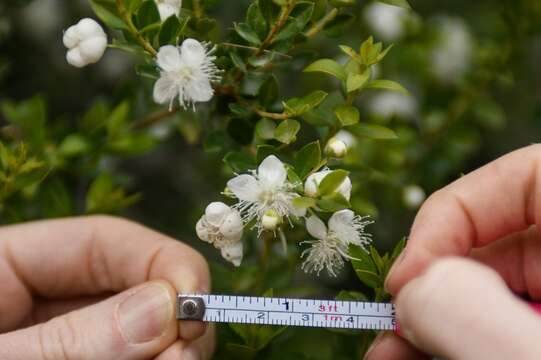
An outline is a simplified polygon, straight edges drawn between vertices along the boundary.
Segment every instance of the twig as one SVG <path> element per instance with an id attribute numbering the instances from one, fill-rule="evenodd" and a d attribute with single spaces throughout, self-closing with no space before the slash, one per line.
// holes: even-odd
<path id="1" fill-rule="evenodd" d="M 321 19 L 308 30 L 305 34 L 306 37 L 309 38 L 313 37 L 323 30 L 327 24 L 334 20 L 338 14 L 339 12 L 337 8 L 335 8 L 332 10 Z"/>
<path id="2" fill-rule="evenodd" d="M 175 108 L 171 110 L 168 109 L 156 112 L 132 124 L 131 128 L 135 130 L 139 130 L 144 129 L 150 127 L 171 116 L 175 114 L 180 111 L 180 108 Z"/>
<path id="3" fill-rule="evenodd" d="M 220 44 L 221 46 L 237 48 L 245 49 L 254 51 L 255 52 L 259 51 L 259 48 L 245 45 L 230 43 L 225 42 Z M 288 59 L 292 59 L 292 56 L 282 53 L 274 51 L 268 50 L 263 50 L 262 52 L 271 54 L 275 54 L 283 57 Z"/>
<path id="4" fill-rule="evenodd" d="M 203 17 L 204 13 L 203 5 L 201 4 L 201 0 L 193 0 L 193 12 L 194 16 L 196 19 L 200 19 Z"/>
<path id="5" fill-rule="evenodd" d="M 267 36 L 260 46 L 256 53 L 257 56 L 262 53 L 273 41 L 276 34 L 283 28 L 296 4 L 296 0 L 290 0 L 286 6 L 282 7 L 280 15 L 278 19 L 272 27 L 269 32 Z"/>
<path id="6" fill-rule="evenodd" d="M 124 3 L 124 0 L 116 0 L 116 6 L 121 18 L 127 26 L 129 31 L 143 48 L 147 53 L 153 57 L 157 57 L 157 51 L 153 47 L 142 35 L 135 26 L 127 9 Z"/>

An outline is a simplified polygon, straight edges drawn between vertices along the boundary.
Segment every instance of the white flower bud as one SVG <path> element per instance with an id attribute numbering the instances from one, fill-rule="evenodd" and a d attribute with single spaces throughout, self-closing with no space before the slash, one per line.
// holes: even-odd
<path id="1" fill-rule="evenodd" d="M 426 197 L 426 192 L 420 187 L 416 185 L 411 185 L 403 188 L 403 201 L 407 207 L 412 209 L 416 209 L 425 201 Z"/>
<path id="2" fill-rule="evenodd" d="M 305 183 L 304 191 L 306 196 L 313 197 L 318 197 L 318 189 L 319 185 L 328 174 L 333 171 L 326 170 L 310 175 Z M 350 178 L 346 177 L 341 185 L 338 187 L 337 192 L 344 196 L 349 201 L 351 197 L 352 184 Z"/>
<path id="3" fill-rule="evenodd" d="M 182 0 L 156 0 L 157 6 L 160 16 L 162 21 L 168 20 L 167 19 L 172 16 L 179 16 L 181 10 L 182 4 Z"/>
<path id="4" fill-rule="evenodd" d="M 325 148 L 325 152 L 328 156 L 338 158 L 342 158 L 346 156 L 347 154 L 348 149 L 346 144 L 342 141 L 338 139 L 333 137 L 328 142 Z"/>
<path id="5" fill-rule="evenodd" d="M 237 243 L 224 247 L 221 249 L 221 253 L 222 257 L 233 264 L 234 266 L 239 267 L 241 264 L 243 257 L 243 243 L 241 242 L 237 242 Z"/>
<path id="6" fill-rule="evenodd" d="M 224 219 L 222 224 L 220 227 L 220 231 L 227 240 L 231 241 L 240 241 L 243 231 L 244 225 L 239 213 L 235 210 L 231 210 L 228 215 Z"/>
<path id="7" fill-rule="evenodd" d="M 102 27 L 95 21 L 89 18 L 85 18 L 69 28 L 64 32 L 63 42 L 68 50 L 66 58 L 69 64 L 76 67 L 83 67 L 90 64 L 98 62 L 102 58 L 107 46 L 107 37 Z"/>
<path id="8" fill-rule="evenodd" d="M 219 227 L 222 223 L 224 218 L 231 210 L 231 208 L 225 204 L 221 202 L 213 202 L 208 205 L 205 211 L 205 219 L 212 225 Z"/>
<path id="9" fill-rule="evenodd" d="M 275 231 L 282 222 L 282 218 L 276 211 L 271 209 L 266 212 L 263 216 L 261 220 L 261 224 L 263 229 L 269 231 Z"/>

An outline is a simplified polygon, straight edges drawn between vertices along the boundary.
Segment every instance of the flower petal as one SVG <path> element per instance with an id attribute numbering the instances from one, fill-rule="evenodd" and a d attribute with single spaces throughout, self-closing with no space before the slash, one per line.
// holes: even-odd
<path id="1" fill-rule="evenodd" d="M 163 104 L 172 102 L 176 96 L 178 92 L 178 88 L 175 83 L 173 79 L 168 76 L 161 76 L 156 82 L 154 86 L 153 97 L 155 102 L 159 104 Z"/>
<path id="2" fill-rule="evenodd" d="M 174 71 L 179 69 L 183 65 L 180 53 L 178 48 L 172 45 L 168 45 L 160 48 L 158 53 L 156 62 L 158 66 L 162 69 L 166 71 Z"/>
<path id="3" fill-rule="evenodd" d="M 181 46 L 181 53 L 182 59 L 186 65 L 196 67 L 200 67 L 206 57 L 206 50 L 204 46 L 198 41 L 194 39 L 189 38 L 184 41 Z"/>
<path id="4" fill-rule="evenodd" d="M 105 51 L 107 47 L 107 38 L 103 36 L 96 36 L 84 40 L 80 42 L 79 47 L 81 55 L 88 63 L 96 63 L 102 58 Z"/>
<path id="5" fill-rule="evenodd" d="M 258 201 L 258 198 L 261 191 L 259 183 L 253 176 L 245 174 L 236 177 L 232 179 L 227 183 L 227 187 L 233 192 L 236 197 L 240 200 L 252 202 Z"/>
<path id="6" fill-rule="evenodd" d="M 196 227 L 196 232 L 199 239 L 203 241 L 208 243 L 212 243 L 212 241 L 209 235 L 209 232 L 207 227 L 203 218 L 202 218 L 197 222 Z"/>
<path id="7" fill-rule="evenodd" d="M 241 242 L 237 242 L 237 243 L 224 247 L 221 249 L 221 253 L 223 257 L 223 258 L 232 263 L 238 268 L 241 264 L 243 257 L 243 243 Z"/>
<path id="8" fill-rule="evenodd" d="M 334 213 L 329 220 L 329 231 L 334 233 L 339 240 L 343 243 L 348 244 L 355 244 L 359 243 L 360 235 L 353 223 L 356 215 L 353 211 L 347 209 Z"/>
<path id="9" fill-rule="evenodd" d="M 66 56 L 67 62 L 71 65 L 75 67 L 81 68 L 89 64 L 87 62 L 81 55 L 81 53 L 79 47 L 77 47 L 68 51 Z"/>
<path id="10" fill-rule="evenodd" d="M 317 239 L 321 240 L 325 240 L 327 236 L 327 228 L 323 221 L 316 216 L 312 214 L 306 221 L 306 226 L 308 233 Z"/>
<path id="11" fill-rule="evenodd" d="M 175 4 L 161 3 L 159 5 L 158 3 L 158 8 L 160 16 L 160 19 L 163 21 L 167 20 L 169 17 L 174 16 L 178 16 L 180 13 L 180 7 L 175 6 Z"/>
<path id="12" fill-rule="evenodd" d="M 265 186 L 271 187 L 275 187 L 282 186 L 285 182 L 287 178 L 287 172 L 285 166 L 276 156 L 272 155 L 266 158 L 260 165 L 258 169 L 258 177 L 260 181 Z"/>
<path id="13" fill-rule="evenodd" d="M 228 214 L 226 215 L 220 228 L 220 233 L 223 234 L 227 241 L 232 242 L 237 242 L 242 238 L 244 225 L 240 215 L 237 210 L 230 209 Z"/>
<path id="14" fill-rule="evenodd" d="M 223 222 L 225 218 L 232 210 L 229 206 L 221 202 L 213 202 L 208 205 L 205 211 L 205 217 L 208 222 L 213 226 L 220 227 Z"/>
<path id="15" fill-rule="evenodd" d="M 214 91 L 207 76 L 202 75 L 190 81 L 189 85 L 187 85 L 186 90 L 186 95 L 190 97 L 192 102 L 206 102 L 211 100 L 214 94 Z"/>

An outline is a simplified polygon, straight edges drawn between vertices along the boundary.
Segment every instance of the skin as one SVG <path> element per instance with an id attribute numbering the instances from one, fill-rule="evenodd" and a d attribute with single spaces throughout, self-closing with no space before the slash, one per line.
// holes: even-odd
<path id="1" fill-rule="evenodd" d="M 462 178 L 432 195 L 421 208 L 414 223 L 406 250 L 389 274 L 385 287 L 395 296 L 398 320 L 402 327 L 404 340 L 393 334 L 381 334 L 367 355 L 365 359 L 428 359 L 427 353 L 449 359 L 541 359 L 541 319 L 516 294 L 526 296 L 535 301 L 541 300 L 541 223 L 541 145 L 534 145 L 509 154 Z"/>
<path id="2" fill-rule="evenodd" d="M 0 315 L 0 358 L 13 360 L 24 359 L 48 360 L 89 359 L 155 359 L 159 360 L 180 359 L 192 360 L 209 359 L 214 349 L 214 331 L 205 327 L 203 323 L 178 323 L 175 319 L 174 302 L 177 293 L 197 293 L 210 291 L 210 281 L 207 263 L 197 252 L 186 245 L 134 223 L 116 218 L 99 216 L 40 222 L 0 228 Z M 138 327 L 154 333 L 143 341 L 129 341 L 135 325 L 122 326 L 123 320 L 119 310 L 128 300 L 150 288 L 160 290 L 165 308 L 162 326 L 150 316 L 130 317 L 131 321 L 143 325 Z"/>

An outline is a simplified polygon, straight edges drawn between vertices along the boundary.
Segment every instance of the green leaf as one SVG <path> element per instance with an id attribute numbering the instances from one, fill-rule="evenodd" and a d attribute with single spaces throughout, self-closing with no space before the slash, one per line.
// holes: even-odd
<path id="1" fill-rule="evenodd" d="M 254 1 L 249 7 L 247 11 L 246 18 L 246 22 L 255 32 L 258 36 L 258 38 L 263 38 L 267 33 L 268 26 L 267 22 L 264 17 L 259 5 L 259 1 Z"/>
<path id="2" fill-rule="evenodd" d="M 350 301 L 369 301 L 368 297 L 363 294 L 363 293 L 355 291 L 348 291 L 342 290 L 335 298 L 337 299 L 335 300 Z"/>
<path id="3" fill-rule="evenodd" d="M 265 108 L 270 107 L 278 101 L 279 97 L 279 86 L 278 81 L 275 75 L 271 75 L 263 84 L 260 89 L 258 98 L 261 105 L 265 107 Z"/>
<path id="4" fill-rule="evenodd" d="M 342 184 L 349 174 L 349 172 L 344 170 L 339 169 L 331 172 L 325 176 L 321 182 L 318 187 L 318 195 L 323 196 L 330 195 L 336 192 L 336 191 Z"/>
<path id="5" fill-rule="evenodd" d="M 107 120 L 106 127 L 107 127 L 108 135 L 111 137 L 118 135 L 126 123 L 127 122 L 130 109 L 130 105 L 128 101 L 124 101 L 115 108 Z"/>
<path id="6" fill-rule="evenodd" d="M 346 85 L 347 92 L 350 93 L 358 90 L 365 86 L 371 76 L 371 72 L 369 68 L 362 73 L 361 74 L 349 73 L 347 78 Z"/>
<path id="7" fill-rule="evenodd" d="M 349 255 L 351 258 L 352 264 L 355 270 L 358 269 L 365 270 L 376 273 L 377 269 L 371 257 L 367 252 L 367 251 L 360 247 L 355 245 L 349 245 Z"/>
<path id="8" fill-rule="evenodd" d="M 256 160 L 258 164 L 259 164 L 265 160 L 268 156 L 273 155 L 278 155 L 278 151 L 277 150 L 274 146 L 264 144 L 266 145 L 259 145 L 257 148 Z"/>
<path id="9" fill-rule="evenodd" d="M 275 134 L 275 139 L 285 144 L 290 144 L 296 140 L 296 136 L 299 131 L 301 127 L 300 123 L 296 120 L 292 119 L 288 119 L 280 123 L 276 129 Z"/>
<path id="10" fill-rule="evenodd" d="M 310 20 L 312 16 L 314 8 L 314 4 L 309 2 L 299 2 L 291 14 L 290 18 L 280 32 L 276 36 L 272 42 L 277 42 L 289 39 L 301 33 L 304 29 Z"/>
<path id="11" fill-rule="evenodd" d="M 409 94 L 408 90 L 398 83 L 390 80 L 373 80 L 366 85 L 366 88 L 374 89 L 387 90 L 400 92 L 405 94 Z"/>
<path id="12" fill-rule="evenodd" d="M 384 271 L 385 264 L 377 249 L 373 246 L 370 246 L 370 254 L 374 263 L 375 264 L 379 274 L 382 274 Z"/>
<path id="13" fill-rule="evenodd" d="M 304 97 L 300 98 L 293 98 L 287 101 L 284 105 L 287 113 L 293 116 L 299 116 L 315 108 L 321 104 L 325 99 L 328 95 L 325 91 L 317 90 Z"/>
<path id="14" fill-rule="evenodd" d="M 255 45 L 259 45 L 261 44 L 261 40 L 259 38 L 257 34 L 248 24 L 244 23 L 235 23 L 234 26 L 236 33 L 249 43 Z"/>
<path id="15" fill-rule="evenodd" d="M 274 139 L 275 135 L 276 127 L 276 122 L 265 118 L 262 118 L 256 125 L 255 131 L 256 131 L 257 136 L 261 138 L 261 139 L 268 140 Z"/>
<path id="16" fill-rule="evenodd" d="M 308 73 L 312 72 L 319 72 L 331 75 L 343 81 L 346 81 L 347 75 L 342 65 L 334 60 L 330 59 L 321 59 L 316 61 L 303 70 Z"/>
<path id="17" fill-rule="evenodd" d="M 91 146 L 87 139 L 82 136 L 78 134 L 70 134 L 63 140 L 58 149 L 61 154 L 65 156 L 70 157 L 77 156 L 85 153 L 90 150 Z"/>
<path id="18" fill-rule="evenodd" d="M 245 172 L 256 167 L 255 161 L 253 157 L 243 152 L 230 152 L 225 156 L 223 160 L 233 171 L 238 173 Z"/>
<path id="19" fill-rule="evenodd" d="M 360 120 L 360 113 L 358 109 L 353 106 L 343 105 L 335 108 L 335 113 L 340 122 L 343 126 L 348 126 L 357 124 Z"/>
<path id="20" fill-rule="evenodd" d="M 372 124 L 360 123 L 350 128 L 350 130 L 359 136 L 368 138 L 376 140 L 386 140 L 399 139 L 395 132 L 391 129 L 383 126 Z"/>
<path id="21" fill-rule="evenodd" d="M 142 4 L 137 12 L 136 19 L 135 23 L 138 29 L 142 29 L 152 24 L 161 23 L 161 18 L 157 6 L 156 2 L 153 0 L 147 0 Z"/>
<path id="22" fill-rule="evenodd" d="M 322 211 L 327 212 L 335 212 L 346 209 L 350 208 L 351 206 L 350 202 L 339 192 L 334 192 L 334 193 L 322 197 L 317 201 L 317 205 Z"/>
<path id="23" fill-rule="evenodd" d="M 306 145 L 297 152 L 295 156 L 295 169 L 300 178 L 304 180 L 310 173 L 317 170 L 321 162 L 321 147 L 319 141 L 315 141 Z"/>
<path id="24" fill-rule="evenodd" d="M 100 0 L 91 0 L 90 4 L 94 12 L 102 22 L 103 22 L 109 27 L 115 29 L 126 30 L 127 28 L 126 24 L 123 21 L 118 15 L 115 4 L 111 2 Z"/>
<path id="25" fill-rule="evenodd" d="M 382 280 L 381 279 L 377 274 L 371 271 L 364 270 L 360 269 L 355 269 L 356 274 L 361 281 L 363 283 L 371 288 L 375 289 L 381 287 Z"/>
<path id="26" fill-rule="evenodd" d="M 393 262 L 400 256 L 403 251 L 405 247 L 407 242 L 407 238 L 405 237 L 403 237 L 395 246 L 392 253 L 391 254 L 391 261 Z"/>
<path id="27" fill-rule="evenodd" d="M 160 46 L 171 44 L 176 44 L 182 30 L 182 26 L 177 16 L 171 16 L 163 23 L 160 29 L 158 37 Z"/>
<path id="28" fill-rule="evenodd" d="M 316 199 L 308 197 L 297 197 L 299 198 L 294 198 L 292 201 L 293 206 L 299 209 L 307 209 L 315 206 L 316 204 Z"/>
<path id="29" fill-rule="evenodd" d="M 411 9 L 411 7 L 407 0 L 377 0 L 380 2 L 390 5 L 401 7 L 407 9 Z"/>

